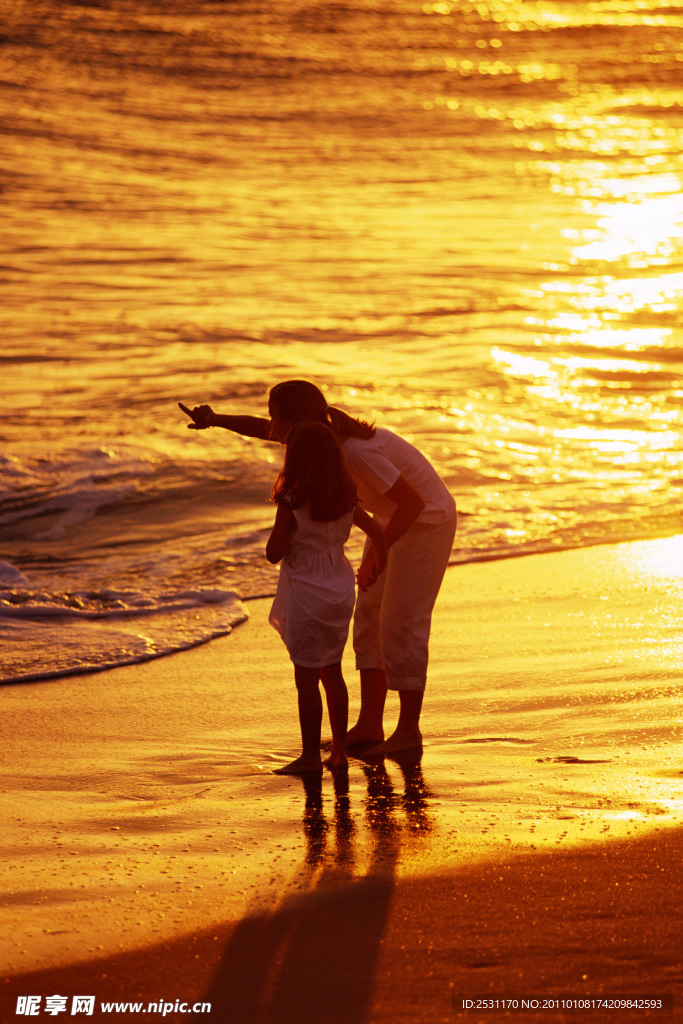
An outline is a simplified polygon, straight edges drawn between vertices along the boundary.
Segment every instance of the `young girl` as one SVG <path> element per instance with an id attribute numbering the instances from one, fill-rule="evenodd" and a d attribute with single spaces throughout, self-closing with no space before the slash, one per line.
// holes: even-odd
<path id="1" fill-rule="evenodd" d="M 285 465 L 273 488 L 272 498 L 277 505 L 276 519 L 265 550 L 270 563 L 282 562 L 276 594 L 269 620 L 282 637 L 294 666 L 302 741 L 302 756 L 277 771 L 290 774 L 322 770 L 320 751 L 322 708 L 319 681 L 325 690 L 332 735 L 332 748 L 328 764 L 333 768 L 347 765 L 346 738 L 348 719 L 348 694 L 340 665 L 355 601 L 354 572 L 343 551 L 353 522 L 367 534 L 374 553 L 373 577 L 385 567 L 386 551 L 382 528 L 357 505 L 356 489 L 332 432 L 323 423 L 299 422 L 287 431 Z M 364 568 L 358 574 L 358 585 L 363 590 L 374 581 Z"/>

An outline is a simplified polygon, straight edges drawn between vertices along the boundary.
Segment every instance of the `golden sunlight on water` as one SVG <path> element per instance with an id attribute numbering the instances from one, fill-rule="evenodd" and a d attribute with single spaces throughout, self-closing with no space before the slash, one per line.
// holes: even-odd
<path id="1" fill-rule="evenodd" d="M 654 265 L 667 265 L 680 240 L 680 227 L 683 220 L 683 194 L 653 196 L 640 202 L 633 201 L 597 204 L 595 212 L 599 219 L 593 240 L 575 248 L 574 257 L 584 260 L 627 261 L 629 267 L 650 268 Z M 668 186 L 683 191 L 683 183 L 672 175 Z"/>
<path id="2" fill-rule="evenodd" d="M 683 592 L 683 534 L 674 537 L 655 541 L 645 545 L 634 545 L 624 550 L 624 557 L 629 559 L 630 565 L 634 574 L 640 576 L 646 584 L 665 582 L 670 589 L 671 599 L 679 598 Z"/>

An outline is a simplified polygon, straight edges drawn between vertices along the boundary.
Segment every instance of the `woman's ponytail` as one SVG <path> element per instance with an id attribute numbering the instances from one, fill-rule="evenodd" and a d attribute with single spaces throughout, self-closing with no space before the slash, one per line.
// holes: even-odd
<path id="1" fill-rule="evenodd" d="M 327 416 L 330 427 L 337 438 L 342 441 L 351 436 L 363 439 L 369 439 L 375 436 L 376 430 L 374 425 L 360 419 L 352 417 L 342 410 L 335 407 L 328 407 Z"/>

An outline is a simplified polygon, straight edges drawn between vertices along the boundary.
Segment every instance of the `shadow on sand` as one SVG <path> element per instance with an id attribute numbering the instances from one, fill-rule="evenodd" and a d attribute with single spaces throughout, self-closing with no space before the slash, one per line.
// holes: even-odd
<path id="1" fill-rule="evenodd" d="M 302 1024 L 309 1021 L 319 1024 L 362 1024 L 370 1015 L 375 975 L 394 888 L 396 863 L 404 834 L 429 832 L 428 793 L 421 771 L 419 756 L 395 758 L 405 782 L 403 794 L 395 793 L 384 763 L 363 765 L 368 787 L 364 815 L 370 831 L 369 865 L 362 873 L 356 842 L 357 828 L 350 811 L 348 773 L 334 773 L 335 804 L 332 823 L 325 817 L 321 777 L 302 778 L 305 797 L 303 825 L 307 843 L 307 892 L 285 900 L 271 913 L 248 918 L 234 930 L 206 996 L 220 1020 L 237 1024 Z M 363 841 L 363 858 L 367 860 L 368 848 Z"/>

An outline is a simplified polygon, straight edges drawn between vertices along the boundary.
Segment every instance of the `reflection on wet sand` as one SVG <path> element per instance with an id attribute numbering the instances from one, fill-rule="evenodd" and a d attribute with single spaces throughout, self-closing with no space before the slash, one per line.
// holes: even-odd
<path id="1" fill-rule="evenodd" d="M 403 777 L 403 792 L 396 792 L 384 762 L 363 765 L 367 788 L 363 812 L 369 828 L 370 860 L 366 870 L 360 874 L 360 852 L 356 847 L 356 828 L 350 803 L 348 770 L 332 772 L 334 803 L 331 821 L 326 810 L 322 776 L 301 776 L 304 793 L 303 828 L 306 841 L 305 863 L 308 874 L 308 891 L 302 896 L 285 898 L 276 909 L 245 920 L 233 932 L 205 997 L 225 1022 L 272 1024 L 286 1020 L 310 1020 L 320 1024 L 363 1024 L 370 1012 L 375 973 L 395 884 L 395 868 L 404 837 L 429 833 L 434 825 L 429 812 L 430 793 L 422 773 L 420 755 L 393 757 Z"/>

